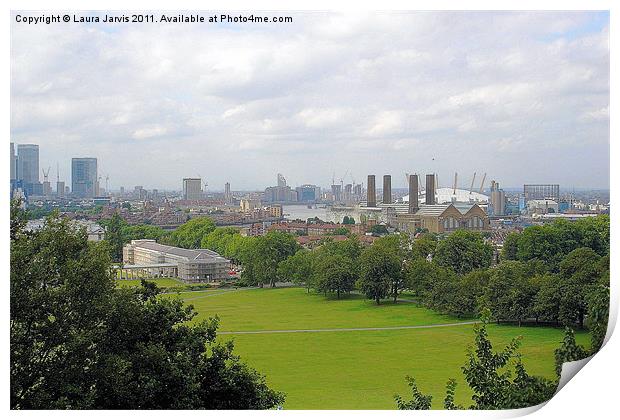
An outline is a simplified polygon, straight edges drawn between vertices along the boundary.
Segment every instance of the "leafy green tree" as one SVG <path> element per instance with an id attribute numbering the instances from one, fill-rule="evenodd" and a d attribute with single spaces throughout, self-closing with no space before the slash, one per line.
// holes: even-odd
<path id="1" fill-rule="evenodd" d="M 213 250 L 217 252 L 222 255 L 225 255 L 229 242 L 232 240 L 233 236 L 239 233 L 239 229 L 232 227 L 224 227 L 222 228 L 217 228 L 202 238 L 200 246 L 201 248 Z"/>
<path id="2" fill-rule="evenodd" d="M 511 232 L 506 237 L 503 244 L 502 249 L 501 255 L 502 259 L 507 260 L 516 260 L 517 258 L 518 245 L 519 237 L 519 233 Z"/>
<path id="3" fill-rule="evenodd" d="M 490 309 L 493 317 L 497 320 L 514 320 L 519 322 L 519 324 L 531 314 L 536 294 L 536 289 L 526 276 L 526 268 L 525 264 L 518 261 L 504 261 L 492 269 L 490 279 L 484 295 L 485 306 Z"/>
<path id="4" fill-rule="evenodd" d="M 122 261 L 123 255 L 123 247 L 125 243 L 125 237 L 123 233 L 124 228 L 126 228 L 127 224 L 120 216 L 118 213 L 114 213 L 110 219 L 105 224 L 105 234 L 104 239 L 109 246 L 111 256 L 113 261 Z"/>
<path id="5" fill-rule="evenodd" d="M 335 254 L 333 255 L 327 255 L 323 256 L 317 260 L 314 266 L 314 275 L 315 287 L 318 292 L 329 293 L 336 293 L 338 299 L 340 299 L 342 293 L 349 292 L 353 289 L 356 279 L 353 268 L 353 261 L 349 258 L 342 255 Z"/>
<path id="6" fill-rule="evenodd" d="M 415 379 L 407 375 L 406 379 L 408 384 L 411 389 L 412 399 L 406 402 L 400 395 L 395 395 L 394 399 L 395 399 L 397 406 L 398 410 L 430 410 L 432 401 L 432 396 L 424 394 L 418 389 Z"/>
<path id="7" fill-rule="evenodd" d="M 586 296 L 590 286 L 594 284 L 600 275 L 599 263 L 600 257 L 591 248 L 579 248 L 570 252 L 560 263 L 561 292 L 560 309 L 560 319 L 565 325 L 578 324 L 580 328 L 584 328 L 584 320 L 587 313 L 587 307 Z"/>
<path id="8" fill-rule="evenodd" d="M 431 288 L 432 280 L 438 275 L 437 273 L 440 267 L 436 264 L 423 258 L 419 257 L 407 262 L 404 269 L 405 287 L 411 291 L 417 296 L 423 298 L 427 295 Z"/>
<path id="9" fill-rule="evenodd" d="M 167 235 L 166 231 L 164 231 L 161 227 L 144 224 L 142 225 L 129 225 L 123 226 L 122 230 L 122 234 L 124 242 L 127 243 L 132 240 L 141 239 L 151 239 L 159 241 Z"/>
<path id="10" fill-rule="evenodd" d="M 284 281 L 289 281 L 297 285 L 305 285 L 308 292 L 313 285 L 313 270 L 314 254 L 306 249 L 300 249 L 295 254 L 280 262 L 278 266 L 278 277 Z"/>
<path id="11" fill-rule="evenodd" d="M 600 260 L 598 269 L 601 273 L 600 277 L 595 284 L 591 286 L 586 296 L 586 300 L 588 316 L 587 324 L 591 335 L 591 349 L 592 353 L 597 352 L 603 344 L 607 331 L 607 326 L 609 317 L 610 299 L 609 254 Z"/>
<path id="12" fill-rule="evenodd" d="M 190 324 L 196 312 L 177 298 L 157 298 L 158 290 L 153 283 L 144 282 L 140 288 L 115 288 L 114 274 L 110 269 L 111 258 L 105 245 L 89 243 L 85 231 L 56 216 L 48 218 L 44 227 L 36 232 L 23 231 L 22 216 L 12 210 L 11 232 L 10 321 L 10 404 L 12 409 L 257 409 L 272 408 L 282 403 L 284 395 L 268 388 L 262 376 L 241 362 L 233 352 L 233 343 L 220 343 L 216 340 L 217 318 Z"/>
<path id="13" fill-rule="evenodd" d="M 395 302 L 402 283 L 401 265 L 402 263 L 398 255 L 393 253 L 392 248 L 383 244 L 377 245 L 373 245 L 363 250 L 360 259 L 360 277 L 358 282 L 358 286 L 369 299 L 375 300 L 377 304 L 380 304 L 380 300 L 391 294 Z"/>
<path id="14" fill-rule="evenodd" d="M 355 220 L 353 217 L 349 216 L 344 216 L 343 219 L 342 223 L 346 225 L 353 225 L 355 224 Z"/>
<path id="15" fill-rule="evenodd" d="M 536 319 L 550 322 L 559 323 L 560 316 L 561 290 L 560 279 L 558 275 L 550 274 L 534 277 L 533 281 L 538 282 L 538 291 L 534 299 L 532 310 L 532 314 Z"/>
<path id="16" fill-rule="evenodd" d="M 493 258 L 493 246 L 484 242 L 482 235 L 478 232 L 474 232 L 462 230 L 457 230 L 446 238 L 438 243 L 436 251 L 433 260 L 443 267 L 450 268 L 461 275 L 478 268 L 486 268 L 490 266 Z"/>
<path id="17" fill-rule="evenodd" d="M 262 287 L 267 284 L 274 288 L 278 279 L 278 265 L 289 257 L 295 254 L 300 248 L 293 235 L 276 231 L 272 231 L 263 236 L 257 237 L 244 241 L 239 254 L 239 258 L 243 265 L 242 279 L 248 284 Z"/>
<path id="18" fill-rule="evenodd" d="M 471 317 L 478 314 L 480 305 L 486 288 L 489 282 L 490 278 L 489 270 L 483 269 L 479 269 L 470 272 L 459 278 L 456 291 L 453 299 L 450 305 L 450 313 L 459 317 Z"/>
<path id="19" fill-rule="evenodd" d="M 374 224 L 368 231 L 374 235 L 372 236 L 377 236 L 384 235 L 389 233 L 386 226 L 384 225 L 378 224 Z"/>
<path id="20" fill-rule="evenodd" d="M 350 230 L 343 226 L 342 226 L 335 229 L 332 234 L 335 235 L 346 235 L 350 234 Z"/>
<path id="21" fill-rule="evenodd" d="M 202 239 L 210 233 L 214 231 L 216 227 L 212 219 L 205 217 L 199 217 L 191 219 L 174 230 L 168 238 L 168 241 L 170 245 L 191 249 L 198 249 L 201 245 Z"/>
<path id="22" fill-rule="evenodd" d="M 414 240 L 411 246 L 412 248 L 411 253 L 413 258 L 426 258 L 430 255 L 434 254 L 436 250 L 438 241 L 436 235 L 429 233 L 425 233 L 419 237 Z"/>
<path id="23" fill-rule="evenodd" d="M 562 367 L 563 363 L 580 360 L 589 356 L 588 352 L 581 346 L 576 343 L 574 332 L 570 327 L 566 327 L 562 345 L 554 351 L 555 357 L 555 371 L 558 377 L 561 375 Z"/>

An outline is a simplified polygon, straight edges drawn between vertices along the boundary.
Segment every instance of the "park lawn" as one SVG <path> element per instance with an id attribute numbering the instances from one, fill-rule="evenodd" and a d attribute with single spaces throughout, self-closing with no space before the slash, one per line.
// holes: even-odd
<path id="1" fill-rule="evenodd" d="M 266 376 L 270 386 L 287 394 L 285 409 L 395 409 L 394 394 L 398 393 L 408 400 L 409 392 L 405 379 L 406 374 L 415 377 L 422 392 L 434 395 L 433 408 L 441 408 L 447 380 L 452 377 L 458 381 L 456 401 L 466 405 L 471 403 L 471 392 L 465 382 L 460 369 L 466 360 L 466 349 L 474 340 L 473 324 L 426 329 L 252 334 L 220 334 L 219 341 L 234 340 L 236 353 L 251 366 Z M 438 324 L 464 321 L 435 313 L 412 303 L 384 304 L 378 306 L 357 296 L 339 301 L 306 292 L 299 288 L 224 290 L 209 294 L 194 292 L 178 294 L 197 309 L 199 319 L 218 314 L 221 319 L 220 332 L 295 329 L 371 327 Z M 488 328 L 490 338 L 497 347 L 506 345 L 513 337 L 522 336 L 521 354 L 529 374 L 554 378 L 554 351 L 562 342 L 563 330 L 544 327 L 521 327 L 491 324 Z M 576 336 L 579 343 L 587 345 L 590 336 L 580 331 Z"/>
<path id="2" fill-rule="evenodd" d="M 408 302 L 400 302 L 396 304 L 386 300 L 379 306 L 358 294 L 347 295 L 338 301 L 335 297 L 326 297 L 320 294 L 308 293 L 302 288 L 261 288 L 222 291 L 217 297 L 201 299 L 199 294 L 191 292 L 181 294 L 182 298 L 194 306 L 198 313 L 197 321 L 217 314 L 220 318 L 220 331 L 242 331 L 296 329 L 349 328 L 419 325 L 437 324 L 468 321 L 435 313 L 427 309 Z"/>

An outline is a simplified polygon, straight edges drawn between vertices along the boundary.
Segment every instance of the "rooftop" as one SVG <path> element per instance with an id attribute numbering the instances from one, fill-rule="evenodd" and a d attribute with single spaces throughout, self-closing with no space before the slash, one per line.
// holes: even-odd
<path id="1" fill-rule="evenodd" d="M 188 249 L 171 246 L 157 243 L 153 240 L 133 240 L 132 245 L 142 248 L 160 252 L 166 253 L 184 258 L 190 261 L 195 261 L 214 262 L 219 259 L 224 260 L 226 259 L 222 257 L 216 252 L 208 249 Z"/>

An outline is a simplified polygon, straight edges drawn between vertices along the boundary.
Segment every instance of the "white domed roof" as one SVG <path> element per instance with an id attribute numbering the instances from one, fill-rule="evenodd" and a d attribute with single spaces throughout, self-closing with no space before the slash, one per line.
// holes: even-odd
<path id="1" fill-rule="evenodd" d="M 486 195 L 475 192 L 461 189 L 456 189 L 456 195 L 454 189 L 450 188 L 438 188 L 436 191 L 436 198 L 437 204 L 441 204 L 454 202 L 475 203 L 488 203 L 489 197 Z M 423 203 L 425 199 L 425 191 L 421 191 L 418 198 L 419 202 Z M 403 203 L 409 203 L 409 194 L 401 198 Z"/>

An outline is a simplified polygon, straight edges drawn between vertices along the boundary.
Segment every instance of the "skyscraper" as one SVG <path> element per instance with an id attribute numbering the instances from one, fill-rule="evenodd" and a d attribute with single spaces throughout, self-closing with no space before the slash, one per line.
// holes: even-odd
<path id="1" fill-rule="evenodd" d="M 232 201 L 232 197 L 230 187 L 230 183 L 226 181 L 224 191 L 224 196 L 225 202 L 226 204 L 230 204 Z"/>
<path id="2" fill-rule="evenodd" d="M 375 175 L 368 175 L 367 182 L 367 207 L 376 207 L 376 198 L 375 179 Z"/>
<path id="3" fill-rule="evenodd" d="M 201 178 L 183 178 L 183 200 L 198 200 L 202 199 L 202 183 Z"/>
<path id="4" fill-rule="evenodd" d="M 33 184 L 39 182 L 39 146 L 34 144 L 18 144 L 17 149 L 17 179 L 21 180 L 25 184 Z"/>
<path id="5" fill-rule="evenodd" d="M 91 198 L 96 195 L 97 175 L 97 158 L 72 158 L 72 192 L 76 197 L 85 198 Z"/>
<path id="6" fill-rule="evenodd" d="M 10 179 L 13 180 L 17 179 L 17 157 L 15 151 L 14 143 L 10 142 L 10 150 L 11 154 L 10 159 Z"/>
<path id="7" fill-rule="evenodd" d="M 383 204 L 390 204 L 392 203 L 391 182 L 391 175 L 384 175 L 383 180 Z"/>

